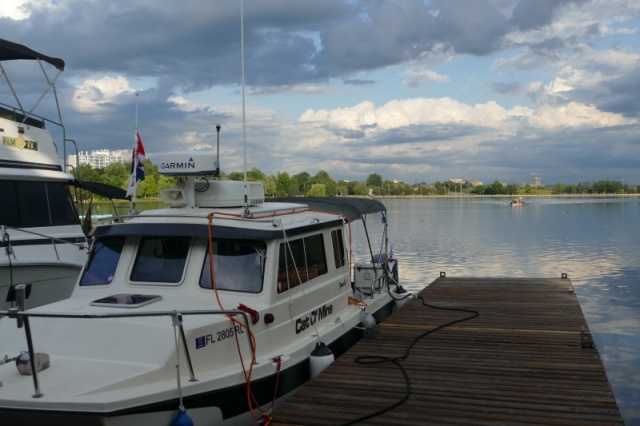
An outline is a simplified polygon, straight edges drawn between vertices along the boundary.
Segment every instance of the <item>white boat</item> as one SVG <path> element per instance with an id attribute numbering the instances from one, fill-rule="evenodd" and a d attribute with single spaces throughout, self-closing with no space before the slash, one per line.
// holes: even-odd
<path id="1" fill-rule="evenodd" d="M 0 210 L 0 309 L 7 309 L 14 304 L 16 285 L 27 284 L 27 300 L 30 306 L 37 306 L 59 300 L 70 296 L 82 266 L 86 262 L 88 246 L 69 187 L 75 178 L 65 170 L 59 157 L 51 130 L 57 135 L 61 134 L 59 143 L 66 142 L 62 122 L 37 116 L 33 112 L 49 90 L 55 92 L 55 81 L 64 68 L 64 60 L 46 56 L 21 45 L 0 39 L 0 74 L 6 83 L 6 92 L 14 95 L 14 106 L 0 102 L 0 192 L 2 199 Z M 29 111 L 23 107 L 8 74 L 8 63 L 18 60 L 28 60 L 43 71 L 47 89 Z"/>
<path id="2" fill-rule="evenodd" d="M 251 424 L 268 419 L 271 408 L 365 335 L 375 333 L 375 327 L 409 296 L 388 271 L 385 258 L 388 248 L 385 206 L 376 200 L 339 198 L 265 201 L 261 183 L 225 181 L 210 176 L 196 182 L 195 175 L 215 175 L 215 157 L 206 153 L 188 152 L 156 156 L 160 171 L 179 177 L 177 185 L 162 196 L 174 206 L 119 218 L 95 229 L 89 259 L 70 298 L 40 308 L 0 312 L 0 356 L 7 354 L 0 368 L 0 423 L 7 424 L 124 425 L 177 425 L 187 418 L 196 425 Z M 369 244 L 363 261 L 356 260 L 351 243 L 354 224 L 371 216 L 380 214 L 384 220 L 375 245 Z M 24 322 L 24 329 L 16 328 L 16 321 Z"/>

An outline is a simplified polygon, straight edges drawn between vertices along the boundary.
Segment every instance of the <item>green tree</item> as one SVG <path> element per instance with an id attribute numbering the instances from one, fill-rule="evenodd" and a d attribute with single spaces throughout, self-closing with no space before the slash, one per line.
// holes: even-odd
<path id="1" fill-rule="evenodd" d="M 76 178 L 76 180 L 83 182 L 102 182 L 102 177 L 100 171 L 96 169 L 93 169 L 90 165 L 86 164 L 81 164 L 71 172 Z M 75 199 L 81 203 L 85 200 L 89 200 L 93 198 L 102 198 L 95 196 L 89 191 L 79 188 L 74 189 L 74 195 Z"/>
<path id="2" fill-rule="evenodd" d="M 157 183 L 158 187 L 158 190 L 163 190 L 168 189 L 174 186 L 176 182 L 176 178 L 168 177 L 164 175 L 160 175 L 159 174 Z"/>
<path id="3" fill-rule="evenodd" d="M 298 182 L 297 179 L 292 177 L 290 180 L 290 182 L 288 190 L 288 194 L 291 196 L 296 196 L 300 195 L 300 187 Z"/>
<path id="4" fill-rule="evenodd" d="M 276 179 L 276 196 L 287 196 L 289 191 L 290 183 L 290 178 L 287 172 L 278 173 Z"/>
<path id="5" fill-rule="evenodd" d="M 323 170 L 319 170 L 313 178 L 311 179 L 312 183 L 318 183 L 327 184 L 327 182 L 332 181 L 334 180 L 330 177 L 329 173 Z"/>
<path id="6" fill-rule="evenodd" d="M 323 197 L 327 196 L 326 193 L 326 186 L 323 184 L 313 184 L 307 195 L 311 197 Z"/>
<path id="7" fill-rule="evenodd" d="M 244 179 L 244 173 L 242 172 L 234 171 L 230 173 L 227 176 L 228 179 L 234 181 L 243 181 Z"/>
<path id="8" fill-rule="evenodd" d="M 146 176 L 144 180 L 137 183 L 136 193 L 136 197 L 140 198 L 145 197 L 157 196 L 158 194 L 157 186 L 153 177 L 153 176 L 150 177 Z"/>
<path id="9" fill-rule="evenodd" d="M 591 184 L 588 182 L 580 182 L 582 183 L 578 183 L 576 187 L 576 193 L 578 194 L 582 194 L 589 193 L 591 190 Z"/>
<path id="10" fill-rule="evenodd" d="M 311 184 L 321 184 L 325 185 L 325 196 L 333 197 L 337 195 L 337 185 L 327 172 L 321 169 L 311 180 Z"/>
<path id="11" fill-rule="evenodd" d="M 487 187 L 486 186 L 481 184 L 482 185 L 479 185 L 475 186 L 471 192 L 478 195 L 484 195 L 487 189 Z"/>
<path id="12" fill-rule="evenodd" d="M 368 195 L 369 191 L 367 187 L 364 183 L 360 182 L 359 182 L 354 186 L 353 191 L 353 195 L 361 196 L 365 196 Z"/>
<path id="13" fill-rule="evenodd" d="M 506 189 L 506 188 L 500 181 L 496 180 L 485 190 L 485 195 L 503 195 L 507 194 Z"/>
<path id="14" fill-rule="evenodd" d="M 129 180 L 131 171 L 129 166 L 128 166 L 123 163 L 112 163 L 103 169 L 102 168 L 101 182 L 107 184 L 125 189 L 128 185 Z"/>
<path id="15" fill-rule="evenodd" d="M 560 183 L 557 183 L 553 188 L 552 193 L 555 194 L 564 194 L 567 188 L 564 184 Z"/>
<path id="16" fill-rule="evenodd" d="M 382 178 L 379 174 L 375 173 L 371 173 L 368 177 L 366 181 L 366 185 L 369 187 L 382 187 L 383 181 L 382 182 Z"/>
<path id="17" fill-rule="evenodd" d="M 268 176 L 263 182 L 263 186 L 265 194 L 265 196 L 275 196 L 276 194 L 276 178 L 273 176 Z"/>
<path id="18" fill-rule="evenodd" d="M 252 167 L 247 173 L 247 181 L 263 182 L 265 181 L 267 177 L 259 168 L 255 167 Z"/>
<path id="19" fill-rule="evenodd" d="M 73 172 L 73 173 L 77 180 L 81 181 L 98 182 L 101 180 L 100 173 L 97 169 L 92 168 L 90 164 L 80 164 Z"/>
<path id="20" fill-rule="evenodd" d="M 513 195 L 515 195 L 519 193 L 519 189 L 516 183 L 509 183 L 505 188 L 505 190 L 506 194 Z"/>
<path id="21" fill-rule="evenodd" d="M 528 195 L 534 194 L 533 193 L 533 188 L 530 184 L 526 184 L 524 188 L 524 193 Z"/>
<path id="22" fill-rule="evenodd" d="M 299 193 L 304 195 L 310 189 L 311 185 L 311 175 L 307 172 L 302 172 L 291 177 L 294 179 L 298 182 L 298 189 Z"/>
<path id="23" fill-rule="evenodd" d="M 344 195 L 353 195 L 355 194 L 354 189 L 358 182 L 356 181 L 352 181 L 342 180 L 337 183 L 338 187 L 344 186 L 345 187 L 347 191 Z"/>

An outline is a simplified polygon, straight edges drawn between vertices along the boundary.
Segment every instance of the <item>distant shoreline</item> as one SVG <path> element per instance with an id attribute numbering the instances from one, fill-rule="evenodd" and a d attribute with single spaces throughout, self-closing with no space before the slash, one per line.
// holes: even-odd
<path id="1" fill-rule="evenodd" d="M 618 198 L 639 198 L 640 194 L 542 194 L 520 195 L 488 195 L 466 194 L 458 194 L 436 195 L 383 195 L 361 196 L 354 195 L 342 196 L 336 196 L 336 198 L 344 197 L 355 198 L 390 199 L 409 199 L 414 198 L 418 199 L 427 198 L 449 198 L 453 199 L 458 198 L 470 199 L 497 198 L 524 198 L 522 199 L 534 198 L 609 198 L 613 199 Z M 139 203 L 162 202 L 161 197 L 149 197 L 136 200 Z M 111 201 L 107 200 L 94 200 L 93 204 L 107 204 L 111 205 Z M 129 201 L 118 200 L 114 202 L 119 206 L 124 205 L 128 205 Z M 298 198 L 303 199 L 307 196 L 299 195 Z M 267 202 L 271 197 L 265 197 Z"/>
<path id="2" fill-rule="evenodd" d="M 448 194 L 446 195 L 384 195 L 362 196 L 349 196 L 347 197 L 370 198 L 380 199 L 393 198 L 521 198 L 525 199 L 530 198 L 613 198 L 636 198 L 640 197 L 640 194 L 550 194 L 512 195 L 488 195 L 466 194 Z"/>

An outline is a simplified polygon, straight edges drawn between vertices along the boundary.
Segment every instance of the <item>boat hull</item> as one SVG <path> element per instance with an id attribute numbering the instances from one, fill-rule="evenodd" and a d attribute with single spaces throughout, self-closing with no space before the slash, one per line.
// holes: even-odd
<path id="1" fill-rule="evenodd" d="M 42 264 L 25 263 L 0 266 L 0 310 L 7 310 L 12 306 L 13 294 L 12 285 L 23 284 L 30 285 L 29 294 L 26 300 L 27 308 L 37 307 L 70 297 L 81 269 L 81 264 L 60 263 Z"/>
<path id="2" fill-rule="evenodd" d="M 90 426 L 94 425 L 135 426 L 142 424 L 170 424 L 177 418 L 180 401 L 176 393 L 175 398 L 113 412 L 47 411 L 28 409 L 21 409 L 0 408 L 0 419 L 3 424 L 64 424 L 68 426 Z M 247 402 L 247 390 L 245 382 L 235 385 L 191 395 L 185 395 L 182 402 L 188 415 L 195 424 L 212 424 L 230 426 L 256 424 L 256 420 L 252 418 Z M 306 357 L 303 361 L 270 375 L 251 381 L 251 388 L 256 400 L 267 413 L 275 404 L 286 399 L 299 387 L 311 378 L 310 358 Z M 343 354 L 364 336 L 364 330 L 359 327 L 353 327 L 327 345 L 337 357 Z M 377 323 L 383 322 L 396 308 L 396 302 L 392 300 L 372 312 Z M 254 413 L 261 413 L 254 407 Z"/>

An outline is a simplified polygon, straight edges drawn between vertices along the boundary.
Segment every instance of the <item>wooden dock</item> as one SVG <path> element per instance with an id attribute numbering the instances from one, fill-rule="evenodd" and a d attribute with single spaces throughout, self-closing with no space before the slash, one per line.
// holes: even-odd
<path id="1" fill-rule="evenodd" d="M 443 327 L 447 323 L 474 316 L 471 312 L 436 309 L 424 305 L 421 299 L 410 301 L 379 326 L 378 336 L 365 338 L 318 376 L 306 384 L 274 411 L 272 425 L 344 425 L 348 424 L 385 425 L 465 424 L 484 425 L 624 425 L 597 349 L 590 345 L 590 334 L 570 279 L 451 278 L 442 275 L 419 294 L 425 303 L 442 308 L 459 308 L 479 313 L 476 317 Z M 367 366 L 357 362 L 359 357 L 366 357 Z M 391 361 L 382 363 L 379 357 L 386 357 Z M 410 381 L 404 380 L 403 369 Z M 384 410 L 400 402 L 394 409 Z M 380 411 L 375 417 L 365 417 Z"/>

